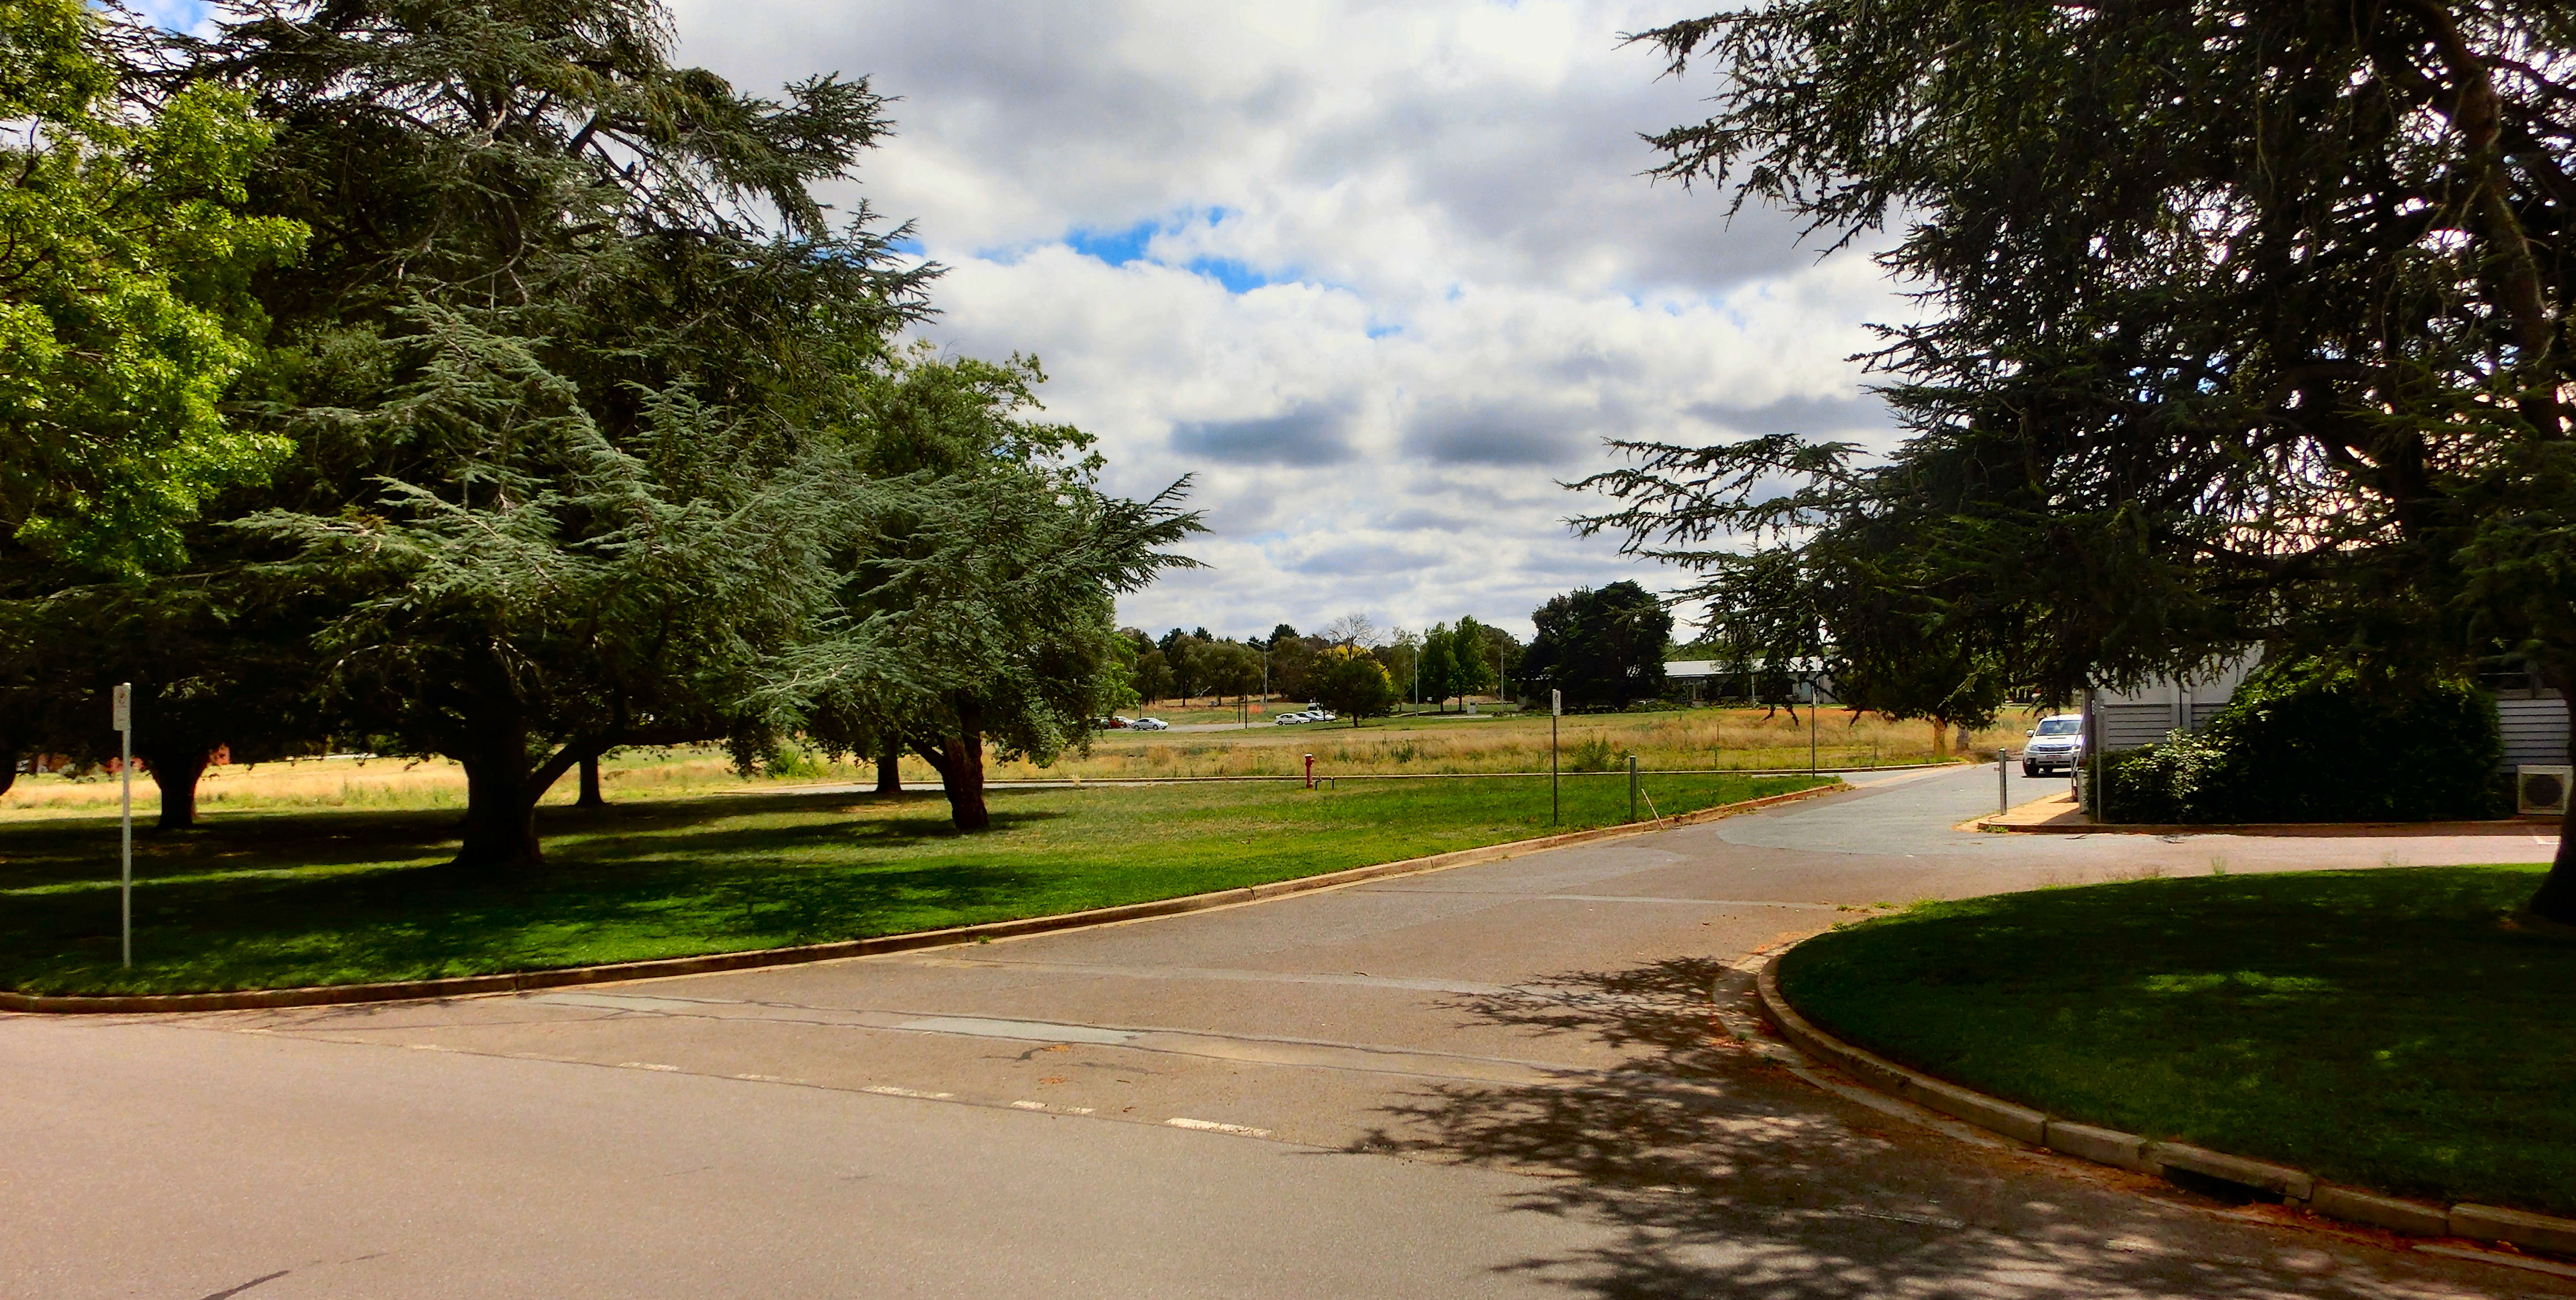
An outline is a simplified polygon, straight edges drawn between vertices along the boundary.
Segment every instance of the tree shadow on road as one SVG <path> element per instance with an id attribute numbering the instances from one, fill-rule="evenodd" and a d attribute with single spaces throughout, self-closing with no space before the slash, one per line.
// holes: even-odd
<path id="1" fill-rule="evenodd" d="M 2404 1257 L 2281 1227 L 2227 1221 L 2180 1193 L 2070 1175 L 2018 1154 L 1974 1148 L 1827 1093 L 1725 1033 L 1714 1017 L 1709 989 L 1729 972 L 1714 960 L 1677 958 L 1620 971 L 1571 973 L 1500 995 L 1453 999 L 1455 1011 L 1537 1036 L 1587 1034 L 1628 1051 L 1628 1068 L 1569 1086 L 1436 1085 L 1383 1109 L 1386 1119 L 1350 1148 L 1536 1175 L 1511 1206 L 1610 1228 L 1601 1245 L 1509 1266 L 1577 1294 L 1605 1297 L 2098 1297 L 2417 1296 L 2459 1293 Z"/>

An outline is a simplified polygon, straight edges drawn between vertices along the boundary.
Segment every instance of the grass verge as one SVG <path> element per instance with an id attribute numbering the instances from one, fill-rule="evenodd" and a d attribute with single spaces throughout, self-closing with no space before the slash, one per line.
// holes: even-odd
<path id="1" fill-rule="evenodd" d="M 544 868 L 518 875 L 460 874 L 441 864 L 454 851 L 454 814 L 361 811 L 224 817 L 191 834 L 138 838 L 134 969 L 117 967 L 117 829 L 105 818 L 0 826 L 0 987 L 40 993 L 176 992 L 432 978 L 804 944 L 1074 911 L 1275 881 L 1626 820 L 1625 781 L 1568 781 L 1564 827 L 1549 828 L 1545 781 L 1498 779 L 1431 782 L 1342 781 L 1335 791 L 1247 785 L 994 791 L 994 831 L 971 837 L 955 834 L 937 793 L 889 798 L 774 794 L 622 805 L 600 812 L 542 808 L 549 858 Z M 1714 775 L 1659 778 L 1648 787 L 1665 814 L 1808 788 L 1818 780 Z"/>
<path id="2" fill-rule="evenodd" d="M 2507 931 L 2499 922 L 2537 888 L 2541 866 L 2415 868 L 2154 880 L 1931 903 L 1820 936 L 1792 950 L 1780 966 L 1783 993 L 1817 1023 L 1918 1069 L 2071 1119 L 2298 1165 L 2330 1180 L 2403 1194 L 2576 1214 L 2576 1093 L 2566 1082 L 2576 1043 L 2567 990 L 2576 987 L 2576 941 Z"/>

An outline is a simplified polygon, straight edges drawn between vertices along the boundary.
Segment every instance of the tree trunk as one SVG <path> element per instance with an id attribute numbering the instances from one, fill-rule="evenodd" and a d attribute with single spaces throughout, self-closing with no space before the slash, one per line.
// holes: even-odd
<path id="1" fill-rule="evenodd" d="M 1948 736 L 1945 725 L 1939 719 L 1934 719 L 1931 724 L 1932 728 L 1932 748 L 1935 761 L 1946 760 L 1949 756 Z"/>
<path id="2" fill-rule="evenodd" d="M 464 768 L 469 786 L 462 845 L 452 864 L 459 867 L 494 869 L 541 865 L 542 851 L 534 825 L 534 806 L 548 783 L 539 784 L 529 759 L 524 727 L 515 716 L 505 720 L 474 720 L 474 736 L 455 757 Z"/>
<path id="3" fill-rule="evenodd" d="M 900 736 L 889 735 L 880 745 L 876 760 L 877 776 L 875 792 L 881 795 L 899 794 L 902 790 L 899 769 L 902 746 Z"/>
<path id="4" fill-rule="evenodd" d="M 2526 906 L 2528 912 L 2543 919 L 2561 924 L 2576 925 L 2576 800 L 2570 800 L 2561 820 L 2560 841 L 2551 869 L 2539 889 Z M 2563 668 L 2553 668 L 2546 675 L 2572 706 L 2576 706 L 2576 675 Z M 2576 764 L 2576 715 L 2571 715 L 2570 762 Z"/>
<path id="5" fill-rule="evenodd" d="M 0 747 L 0 795 L 4 795 L 14 786 L 18 765 L 22 757 L 21 752 L 12 747 Z"/>
<path id="6" fill-rule="evenodd" d="M 603 808 L 607 806 L 602 792 L 598 757 L 581 759 L 578 765 L 579 791 L 575 806 L 583 808 Z"/>
<path id="7" fill-rule="evenodd" d="M 990 818 L 984 795 L 984 759 L 979 706 L 967 702 L 960 705 L 958 734 L 942 737 L 935 747 L 921 747 L 918 752 L 940 773 L 945 794 L 951 806 L 953 823 L 960 832 L 980 832 L 990 828 Z"/>
<path id="8" fill-rule="evenodd" d="M 146 765 L 159 793 L 160 808 L 155 829 L 165 832 L 187 830 L 194 828 L 198 785 L 213 753 L 210 746 L 182 745 L 168 748 L 156 747 L 137 756 Z"/>

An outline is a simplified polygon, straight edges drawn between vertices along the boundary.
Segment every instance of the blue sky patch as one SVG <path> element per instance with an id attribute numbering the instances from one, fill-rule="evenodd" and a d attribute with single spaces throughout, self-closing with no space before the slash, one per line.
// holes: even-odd
<path id="1" fill-rule="evenodd" d="M 1153 235 L 1164 228 L 1161 222 L 1149 220 L 1137 223 L 1123 230 L 1105 233 L 1081 228 L 1068 234 L 1063 242 L 1076 253 L 1097 259 L 1113 267 L 1123 266 L 1142 257 Z"/>

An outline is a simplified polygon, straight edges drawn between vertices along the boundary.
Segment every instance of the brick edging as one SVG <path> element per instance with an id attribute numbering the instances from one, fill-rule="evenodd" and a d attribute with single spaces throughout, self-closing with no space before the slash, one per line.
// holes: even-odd
<path id="1" fill-rule="evenodd" d="M 42 995 L 0 990 L 0 1012 L 60 1014 L 125 1014 L 257 1009 L 457 997 L 829 961 L 1156 918 L 1328 889 L 1380 878 L 1468 866 L 1552 848 L 1723 819 L 1788 802 L 1853 788 L 1838 781 L 1828 785 L 1708 808 L 1660 819 L 1513 841 L 1258 885 L 1084 911 L 837 942 L 617 963 L 426 980 L 199 993 L 143 995 Z"/>
<path id="2" fill-rule="evenodd" d="M 2323 1182 L 2301 1169 L 2065 1120 L 1914 1071 L 1821 1030 L 1789 1004 L 1778 987 L 1776 954 L 1760 969 L 1755 982 L 1764 1016 L 1796 1047 L 1879 1090 L 2006 1137 L 2095 1162 L 2170 1179 L 2177 1173 L 2250 1187 L 2317 1214 L 2411 1236 L 2468 1238 L 2563 1255 L 2576 1255 L 2576 1220 L 2472 1203 L 2442 1205 Z"/>

